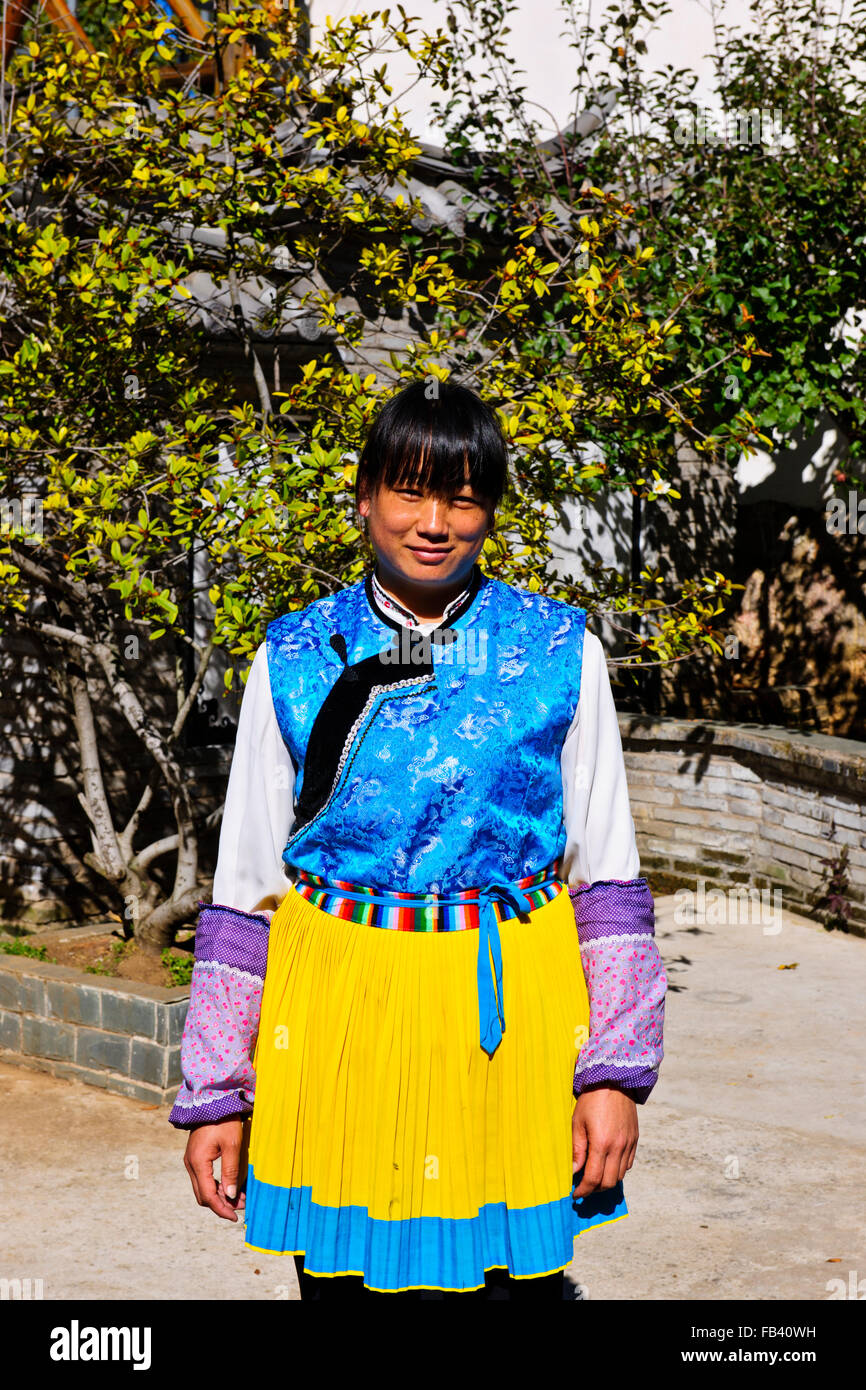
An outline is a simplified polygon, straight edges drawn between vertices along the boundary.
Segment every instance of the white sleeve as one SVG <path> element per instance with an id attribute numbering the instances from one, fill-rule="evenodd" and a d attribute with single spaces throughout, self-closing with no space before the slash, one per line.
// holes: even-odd
<path id="1" fill-rule="evenodd" d="M 563 859 L 563 875 L 570 887 L 608 880 L 631 881 L 639 876 L 640 866 L 617 716 L 602 644 L 597 636 L 585 631 L 578 707 L 563 746 L 561 761 L 563 784 L 563 818 L 567 836 Z"/>
<path id="2" fill-rule="evenodd" d="M 246 913 L 265 912 L 270 916 L 286 896 L 291 882 L 281 858 L 294 820 L 295 769 L 279 729 L 271 692 L 265 641 L 257 649 L 242 698 L 235 745 L 225 801 L 212 901 Z"/>

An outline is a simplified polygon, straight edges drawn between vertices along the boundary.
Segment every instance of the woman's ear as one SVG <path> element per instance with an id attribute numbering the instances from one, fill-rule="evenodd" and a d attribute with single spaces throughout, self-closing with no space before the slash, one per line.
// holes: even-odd
<path id="1" fill-rule="evenodd" d="M 358 495 L 357 506 L 360 516 L 366 516 L 369 514 L 370 506 L 370 495 L 368 487 L 362 483 Z"/>

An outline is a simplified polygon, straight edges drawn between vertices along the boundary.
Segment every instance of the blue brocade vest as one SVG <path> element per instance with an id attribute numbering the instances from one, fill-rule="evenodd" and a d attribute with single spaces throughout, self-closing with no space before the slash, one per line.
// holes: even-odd
<path id="1" fill-rule="evenodd" d="M 559 861 L 564 845 L 561 750 L 578 705 L 586 611 L 487 577 L 476 564 L 467 597 L 441 626 L 425 636 L 401 625 L 377 605 L 369 577 L 271 622 L 267 629 L 267 656 L 275 713 L 295 770 L 295 818 L 283 857 L 289 869 L 402 893 L 447 893 L 534 874 Z"/>

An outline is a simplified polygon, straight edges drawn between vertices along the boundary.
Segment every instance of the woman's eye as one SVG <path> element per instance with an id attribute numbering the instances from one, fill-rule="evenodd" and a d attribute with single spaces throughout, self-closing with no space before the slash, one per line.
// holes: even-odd
<path id="1" fill-rule="evenodd" d="M 398 488 L 393 490 L 397 495 L 410 500 L 415 500 L 422 497 L 420 490 L 409 488 Z M 466 507 L 475 507 L 481 505 L 474 498 L 461 495 L 449 498 L 449 504 L 459 503 Z"/>

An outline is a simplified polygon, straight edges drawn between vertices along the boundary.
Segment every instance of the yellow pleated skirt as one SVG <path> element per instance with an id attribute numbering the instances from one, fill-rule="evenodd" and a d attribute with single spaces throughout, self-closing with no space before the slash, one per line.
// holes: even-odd
<path id="1" fill-rule="evenodd" d="M 571 899 L 565 889 L 527 916 L 500 921 L 505 1031 L 492 1057 L 480 1047 L 477 987 L 478 930 L 420 932 L 383 929 L 331 915 L 291 888 L 272 919 L 258 1038 L 254 1055 L 256 1094 L 250 1135 L 245 1242 L 252 1249 L 275 1254 L 305 1254 L 305 1271 L 320 1275 L 361 1274 L 368 1287 L 386 1292 L 410 1288 L 465 1289 L 483 1287 L 485 1269 L 504 1268 L 517 1278 L 563 1270 L 573 1259 L 573 1240 L 582 1230 L 627 1216 L 621 1186 L 574 1203 L 572 1154 L 573 1072 L 589 1027 L 589 1005 Z"/>

